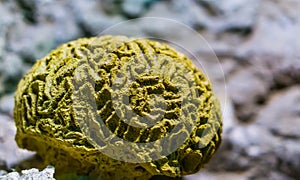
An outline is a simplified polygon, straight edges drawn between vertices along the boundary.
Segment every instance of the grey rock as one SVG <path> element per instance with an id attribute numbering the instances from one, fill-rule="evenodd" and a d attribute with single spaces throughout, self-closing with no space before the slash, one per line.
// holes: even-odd
<path id="1" fill-rule="evenodd" d="M 5 46 L 5 32 L 6 34 L 5 29 L 6 28 L 2 28 L 6 26 L 0 25 L 0 59 L 2 59 L 3 54 Z"/>
<path id="2" fill-rule="evenodd" d="M 282 173 L 278 172 L 275 171 L 274 173 L 274 171 L 270 173 L 269 178 L 273 180 L 292 180 L 295 178 L 292 178 Z"/>
<path id="3" fill-rule="evenodd" d="M 267 129 L 271 132 L 276 136 L 287 138 L 300 138 L 300 133 L 299 129 L 300 125 L 300 86 L 296 86 L 289 88 L 280 92 L 273 94 L 268 102 L 265 107 L 261 109 L 256 120 L 258 124 Z"/>
<path id="4" fill-rule="evenodd" d="M 264 159 L 269 152 L 274 148 L 275 144 L 279 144 L 281 142 L 276 139 L 266 130 L 256 125 L 241 125 L 236 123 L 234 127 L 229 131 L 226 132 L 226 134 L 223 134 L 223 143 L 217 154 L 208 165 L 207 169 L 213 171 L 219 172 L 220 171 L 224 171 L 228 172 L 233 171 L 247 171 L 257 166 L 260 167 L 259 161 Z M 274 154 L 272 157 L 274 160 Z"/>
<path id="5" fill-rule="evenodd" d="M 216 95 L 220 102 L 222 112 L 223 124 L 223 128 L 222 130 L 224 135 L 227 136 L 232 130 L 236 125 L 236 121 L 237 123 L 234 113 L 234 108 L 232 102 L 224 92 L 217 92 Z"/>
<path id="6" fill-rule="evenodd" d="M 8 173 L 4 170 L 1 170 L 0 168 L 0 177 L 6 175 Z"/>
<path id="7" fill-rule="evenodd" d="M 298 20 L 300 16 L 299 10 L 300 8 L 300 2 L 296 0 L 284 1 L 275 1 L 270 0 L 266 1 L 262 1 L 257 20 L 255 29 L 249 39 L 239 46 L 236 52 L 236 56 L 257 67 L 259 66 L 264 69 L 265 75 L 273 77 L 274 88 L 280 88 L 289 86 L 300 82 L 300 70 L 299 51 L 300 45 L 299 40 L 295 38 L 300 28 L 300 23 Z"/>
<path id="8" fill-rule="evenodd" d="M 118 15 L 111 15 L 109 16 L 104 13 L 101 8 L 102 8 L 101 1 L 93 0 L 79 0 L 75 2 L 74 4 L 72 0 L 70 0 L 70 3 L 69 3 L 75 18 L 77 22 L 80 26 L 85 36 L 96 36 L 104 30 L 120 22 L 125 19 L 122 16 Z"/>
<path id="9" fill-rule="evenodd" d="M 237 29 L 242 30 L 246 28 L 252 28 L 256 22 L 256 18 L 258 14 L 261 1 L 257 0 L 252 1 L 244 0 L 225 0 L 221 1 L 211 0 L 206 0 L 202 1 L 200 0 L 196 0 L 198 3 L 206 5 L 207 8 L 206 11 L 214 14 L 211 14 L 216 16 L 210 19 L 215 19 L 215 21 L 211 20 L 209 24 L 208 25 L 211 29 L 216 31 L 233 30 Z M 216 12 L 212 12 L 213 9 Z"/>
<path id="10" fill-rule="evenodd" d="M 145 5 L 145 0 L 127 0 L 125 1 L 124 1 L 122 5 L 122 9 L 127 16 L 132 17 L 139 17 L 145 10 L 144 3 Z"/>
<path id="11" fill-rule="evenodd" d="M 36 12 L 37 4 L 37 0 L 16 0 L 18 4 L 18 5 L 22 10 L 23 15 L 25 20 L 29 22 L 34 23 L 37 21 L 37 16 Z"/>
<path id="12" fill-rule="evenodd" d="M 265 83 L 259 76 L 255 75 L 255 71 L 253 69 L 249 68 L 250 69 L 242 69 L 231 75 L 228 81 L 228 87 L 230 94 L 230 96 L 235 104 L 241 105 L 246 104 L 253 103 L 257 98 L 261 96 L 265 96 L 268 92 L 268 84 Z"/>
<path id="13" fill-rule="evenodd" d="M 190 0 L 182 1 L 172 0 L 168 2 L 159 3 L 155 4 L 153 8 L 146 14 L 147 16 L 164 17 L 178 20 L 188 25 L 197 29 L 200 28 L 200 29 L 205 28 L 210 30 L 214 32 L 220 32 L 228 30 L 236 30 L 234 29 L 242 30 L 246 28 L 250 28 L 254 25 L 256 21 L 256 17 L 258 13 L 258 8 L 260 4 L 259 0 L 252 1 L 250 2 L 246 0 L 226 0 L 221 2 L 217 1 L 204 0 Z"/>
<path id="14" fill-rule="evenodd" d="M 5 80 L 3 76 L 0 76 L 0 85 L 1 83 L 0 89 L 0 93 L 1 95 L 4 91 L 5 93 L 5 85 L 4 87 L 5 82 L 4 84 Z"/>
<path id="15" fill-rule="evenodd" d="M 105 11 L 109 14 L 121 14 L 126 17 L 130 18 L 134 18 L 142 16 L 147 10 L 151 5 L 160 0 L 103 0 L 102 2 L 101 0 L 101 5 Z"/>
<path id="16" fill-rule="evenodd" d="M 223 60 L 221 62 L 221 66 L 224 73 L 225 77 L 230 77 L 239 67 L 237 62 L 232 59 L 228 58 L 222 58 L 219 60 Z"/>
<path id="17" fill-rule="evenodd" d="M 9 32 L 7 35 L 7 46 L 6 44 L 7 51 L 12 52 L 9 54 L 8 53 L 6 61 L 10 64 L 18 61 L 18 56 L 23 62 L 11 68 L 15 68 L 9 71 L 11 75 L 6 74 L 6 78 L 4 79 L 5 85 L 5 93 L 12 93 L 17 85 L 18 82 L 26 71 L 28 70 L 37 59 L 41 58 L 47 54 L 52 48 L 56 46 L 55 42 L 55 38 L 53 36 L 53 31 L 51 25 L 44 25 L 36 26 L 27 24 L 23 22 L 18 23 L 13 25 L 9 28 Z M 16 72 L 17 74 L 12 75 Z M 12 53 L 15 55 L 10 55 Z"/>
<path id="18" fill-rule="evenodd" d="M 271 148 L 269 152 L 274 155 L 272 159 L 277 159 L 277 161 L 274 168 L 282 172 L 291 177 L 298 179 L 300 178 L 298 171 L 300 167 L 300 135 L 299 131 L 300 123 L 300 108 L 299 110 L 300 104 L 300 86 L 294 86 L 275 93 L 271 95 L 269 99 L 264 108 L 262 108 L 257 117 L 255 124 L 268 131 L 273 136 L 273 140 L 269 142 L 271 142 Z M 262 160 L 266 159 L 261 157 Z"/>
<path id="19" fill-rule="evenodd" d="M 146 17 L 160 17 L 167 18 L 175 20 L 180 21 L 180 22 L 192 27 L 200 27 L 207 26 L 207 25 L 209 21 L 209 16 L 206 15 L 204 10 L 192 0 L 183 1 L 179 1 L 174 0 L 167 2 L 168 1 L 163 1 L 159 3 L 154 4 L 152 8 L 146 13 L 145 14 Z"/>
<path id="20" fill-rule="evenodd" d="M 11 117 L 0 114 L 0 158 L 5 161 L 5 162 L 9 168 L 23 160 L 33 156 L 35 153 L 25 150 L 18 148 L 18 147 L 14 139 L 15 137 L 16 132 L 16 128 L 13 120 Z"/>
<path id="21" fill-rule="evenodd" d="M 259 106 L 259 101 L 264 100 L 268 93 L 271 86 L 271 82 L 265 80 L 264 76 L 260 75 L 255 68 L 251 67 L 245 69 L 241 69 L 231 74 L 228 78 L 228 82 L 227 84 L 229 95 L 233 102 L 236 108 L 236 114 L 239 120 L 246 121 L 252 120 L 257 113 Z"/>
<path id="22" fill-rule="evenodd" d="M 7 46 L 7 37 L 9 33 L 10 29 L 10 27 L 22 20 L 21 19 L 21 15 L 16 12 L 16 6 L 13 1 L 10 1 L 6 2 L 0 3 L 0 84 L 1 82 L 0 89 L 0 95 L 7 91 L 7 85 L 4 84 L 9 78 L 15 76 L 15 72 L 21 70 L 19 69 L 13 69 L 13 65 L 19 66 L 20 65 L 17 56 L 12 55 L 8 59 L 7 57 Z M 12 63 L 10 66 L 10 61 L 9 59 L 11 59 Z M 7 64 L 10 67 L 6 68 Z"/>
<path id="23" fill-rule="evenodd" d="M 1 2 L 0 5 L 0 30 L 1 48 L 4 48 L 5 44 L 5 36 L 8 30 L 8 27 L 15 23 L 16 23 L 21 19 L 21 15 L 16 12 L 16 5 L 11 1 L 7 1 L 9 2 Z"/>
<path id="24" fill-rule="evenodd" d="M 208 42 L 216 53 L 219 55 L 223 55 L 230 56 L 235 54 L 236 48 L 245 40 L 240 36 L 251 32 L 253 27 L 256 22 L 259 4 L 260 1 L 255 0 L 250 2 L 242 0 L 243 1 L 223 1 L 225 2 L 213 1 L 194 0 L 180 1 L 173 0 L 171 1 L 164 1 L 154 4 L 152 8 L 145 14 L 145 17 L 151 16 L 152 17 L 165 18 L 178 21 L 198 31 Z M 151 26 L 147 29 L 152 33 L 159 34 L 163 37 L 172 35 L 176 36 L 182 31 L 170 26 L 163 25 L 157 26 Z M 198 51 L 206 53 L 210 50 L 195 43 L 192 39 L 186 39 L 185 41 L 195 45 Z M 212 9 L 216 9 L 217 13 L 211 13 Z M 169 29 L 171 30 L 176 29 L 175 31 L 165 31 Z M 244 33 L 239 31 L 250 31 Z M 225 31 L 231 33 L 222 33 Z M 232 6 L 227 6 L 228 3 Z M 184 36 L 189 38 L 189 35 Z"/>
<path id="25" fill-rule="evenodd" d="M 275 147 L 274 148 L 276 154 L 280 162 L 278 165 L 278 170 L 283 172 L 286 174 L 290 175 L 290 176 L 295 178 L 298 179 L 300 178 L 299 172 L 300 166 L 300 138 L 296 139 L 298 140 L 282 140 L 282 142 L 279 146 Z"/>
<path id="26" fill-rule="evenodd" d="M 66 0 L 62 1 L 56 1 L 50 0 L 46 1 L 38 0 L 38 8 L 37 10 L 39 21 L 40 26 L 44 26 L 48 28 L 51 34 L 51 39 L 52 37 L 55 42 L 55 46 L 62 43 L 78 38 L 80 35 L 81 31 L 76 20 L 74 13 L 71 6 L 70 5 L 71 2 Z"/>
<path id="27" fill-rule="evenodd" d="M 22 60 L 17 54 L 9 52 L 4 52 L 2 57 L 2 61 L 0 58 L 0 83 L 1 81 L 3 85 L 0 88 L 0 94 L 9 93 L 13 92 L 17 83 L 21 77 L 26 71 L 28 69 L 24 65 Z M 0 110 L 1 112 L 1 108 Z"/>
<path id="28" fill-rule="evenodd" d="M 203 170 L 198 173 L 193 175 L 186 176 L 184 179 L 187 180 L 248 180 L 248 175 L 249 177 L 250 172 L 246 171 L 246 172 L 237 173 L 229 172 L 217 172 L 219 173 L 213 172 Z"/>
<path id="29" fill-rule="evenodd" d="M 47 54 L 54 45 L 54 40 L 52 36 L 52 33 L 48 26 L 35 26 L 26 24 L 23 22 L 19 22 L 21 23 L 16 24 L 12 27 L 11 28 L 9 33 L 8 36 L 7 48 L 11 51 L 16 53 L 21 56 L 24 62 L 32 64 L 33 63 L 38 59 Z"/>
<path id="30" fill-rule="evenodd" d="M 6 75 L 6 76 L 11 77 L 18 75 L 18 74 L 22 73 L 23 63 L 21 58 L 17 55 L 13 53 L 5 53 L 2 60 L 0 68 L 0 71 Z"/>
<path id="31" fill-rule="evenodd" d="M 1 84 L 0 89 L 0 94 L 9 92 L 10 94 L 15 88 L 17 83 L 21 77 L 37 59 L 41 58 L 60 43 L 79 37 L 80 32 L 71 10 L 69 10 L 67 4 L 63 4 L 67 1 L 57 1 L 50 3 L 46 1 L 30 0 L 31 1 L 21 0 L 17 4 L 28 11 L 31 10 L 25 7 L 29 6 L 34 8 L 32 16 L 35 16 L 35 24 L 27 21 L 23 17 L 19 7 L 11 1 L 6 3 L 0 4 L 0 80 Z"/>
<path id="32" fill-rule="evenodd" d="M 250 161 L 249 157 L 244 153 L 244 149 L 238 145 L 234 144 L 233 144 L 227 139 L 223 139 L 222 145 L 221 146 L 217 153 L 208 164 L 205 168 L 207 170 L 215 172 L 233 172 L 240 171 L 238 172 L 246 171 L 252 167 L 253 165 L 253 161 Z"/>
<path id="33" fill-rule="evenodd" d="M 0 112 L 10 115 L 11 117 L 13 116 L 14 100 L 14 94 L 10 94 L 3 96 L 0 100 Z"/>
<path id="34" fill-rule="evenodd" d="M 28 62 L 32 64 L 37 59 L 41 58 L 47 54 L 48 52 L 59 44 L 70 40 L 79 37 L 79 30 L 73 16 L 72 12 L 64 4 L 65 1 L 54 1 L 56 2 L 51 4 L 45 3 L 38 3 L 37 6 L 38 19 L 39 25 L 37 26 L 23 22 L 21 22 L 11 27 L 10 32 L 8 35 L 8 46 L 9 50 L 17 53 Z"/>
<path id="35" fill-rule="evenodd" d="M 1 172 L 0 171 L 0 176 L 2 172 L 2 174 L 6 172 L 3 171 L 7 169 L 7 167 L 6 162 L 4 160 L 0 159 L 0 170 L 4 170 Z"/>
<path id="36" fill-rule="evenodd" d="M 251 125 L 253 124 L 249 125 L 240 125 L 233 129 L 228 138 L 228 140 L 234 145 L 232 146 L 237 148 L 237 150 L 241 150 L 247 154 L 247 156 L 254 158 L 257 157 L 262 157 L 264 154 L 269 152 L 274 146 L 279 144 L 280 142 L 279 140 L 275 139 L 269 131 L 257 125 Z"/>
<path id="37" fill-rule="evenodd" d="M 102 0 L 101 3 L 102 10 L 106 13 L 110 15 L 115 14 L 120 14 L 121 12 L 122 0 Z M 94 0 L 93 2 L 95 2 Z"/>
<path id="38" fill-rule="evenodd" d="M 299 10 L 300 8 L 300 2 L 296 0 L 282 1 L 266 0 L 268 1 L 261 1 L 261 6 L 259 9 L 258 19 L 257 20 L 256 27 L 250 40 L 242 46 L 240 46 L 239 55 L 250 56 L 270 56 L 275 57 L 290 56 L 288 57 L 298 56 L 298 50 L 300 45 L 299 40 L 295 39 L 295 36 L 299 30 L 300 26 L 299 18 L 300 16 Z"/>

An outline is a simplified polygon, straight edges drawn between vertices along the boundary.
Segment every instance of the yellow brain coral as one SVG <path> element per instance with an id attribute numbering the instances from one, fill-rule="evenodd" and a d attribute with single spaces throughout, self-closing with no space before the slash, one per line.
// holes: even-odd
<path id="1" fill-rule="evenodd" d="M 20 147 L 35 151 L 43 157 L 45 166 L 49 164 L 54 165 L 58 174 L 75 173 L 79 175 L 87 175 L 104 179 L 146 179 L 156 175 L 164 175 L 174 177 L 195 173 L 207 163 L 221 143 L 221 128 L 222 124 L 219 106 L 213 94 L 210 83 L 203 73 L 198 70 L 187 57 L 163 43 L 145 39 L 130 38 L 122 36 L 104 36 L 99 37 L 80 39 L 64 44 L 36 63 L 28 74 L 20 81 L 15 94 L 15 102 L 14 117 L 17 128 L 16 142 Z"/>

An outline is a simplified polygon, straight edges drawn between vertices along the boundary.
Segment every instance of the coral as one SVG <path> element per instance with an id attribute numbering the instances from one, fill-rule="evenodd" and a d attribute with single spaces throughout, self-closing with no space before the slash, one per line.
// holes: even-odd
<path id="1" fill-rule="evenodd" d="M 100 37 L 78 39 L 62 45 L 37 62 L 19 83 L 15 95 L 14 117 L 17 128 L 16 141 L 20 147 L 35 151 L 44 159 L 45 165 L 54 165 L 59 175 L 75 173 L 103 179 L 147 179 L 154 175 L 163 175 L 174 177 L 195 173 L 207 163 L 221 143 L 222 120 L 218 102 L 213 94 L 210 83 L 203 73 L 199 71 L 187 57 L 163 43 L 145 39 L 130 38 L 122 36 L 104 36 Z"/>

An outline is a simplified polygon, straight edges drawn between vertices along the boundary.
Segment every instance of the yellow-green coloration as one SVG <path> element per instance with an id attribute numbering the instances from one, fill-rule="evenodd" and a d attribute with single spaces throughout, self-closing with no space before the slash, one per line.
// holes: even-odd
<path id="1" fill-rule="evenodd" d="M 154 175 L 162 175 L 177 177 L 195 173 L 207 163 L 221 143 L 221 129 L 222 124 L 220 111 L 218 103 L 213 94 L 210 83 L 203 73 L 198 70 L 187 57 L 165 44 L 150 40 L 129 38 L 122 36 L 105 36 L 100 37 L 80 39 L 64 44 L 36 63 L 28 74 L 20 81 L 15 94 L 15 102 L 14 117 L 17 128 L 16 142 L 20 147 L 35 151 L 43 158 L 45 166 L 49 164 L 54 165 L 59 175 L 71 173 L 104 179 L 148 179 Z M 149 149 L 144 149 L 137 145 L 129 149 L 119 148 L 110 151 L 107 144 L 123 145 L 124 141 L 117 140 L 119 138 L 131 143 L 144 143 L 159 142 Z M 127 161 L 131 156 L 139 154 L 142 161 L 133 163 Z M 115 137 L 107 134 L 101 130 L 101 124 L 106 126 Z M 172 141 L 159 140 L 171 133 Z M 108 152 L 115 157 L 109 156 L 104 152 Z M 174 152 L 171 147 L 177 147 Z M 178 126 L 183 121 L 184 125 Z M 158 151 L 163 153 L 159 155 Z"/>

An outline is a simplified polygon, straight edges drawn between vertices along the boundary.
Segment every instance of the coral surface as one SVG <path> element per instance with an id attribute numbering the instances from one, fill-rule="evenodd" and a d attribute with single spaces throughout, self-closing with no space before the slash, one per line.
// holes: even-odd
<path id="1" fill-rule="evenodd" d="M 20 147 L 35 151 L 44 158 L 45 165 L 54 165 L 57 170 L 58 175 L 73 173 L 106 179 L 118 179 L 149 178 L 154 175 L 164 175 L 172 177 L 177 177 L 198 172 L 210 159 L 221 143 L 222 122 L 218 102 L 213 94 L 209 80 L 193 64 L 186 56 L 163 43 L 145 39 L 130 38 L 123 36 L 103 36 L 99 37 L 78 39 L 62 45 L 37 62 L 19 83 L 15 95 L 14 117 L 17 128 L 16 142 Z"/>

